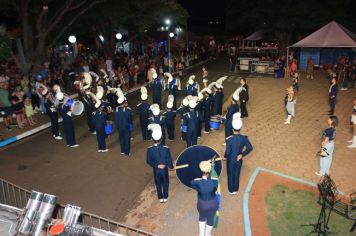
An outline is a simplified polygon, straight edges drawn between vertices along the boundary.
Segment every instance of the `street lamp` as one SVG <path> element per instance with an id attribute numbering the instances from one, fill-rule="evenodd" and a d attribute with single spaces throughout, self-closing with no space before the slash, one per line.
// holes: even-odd
<path id="1" fill-rule="evenodd" d="M 116 35 L 116 39 L 121 40 L 122 38 L 122 34 L 121 33 L 117 33 Z"/>
<path id="2" fill-rule="evenodd" d="M 170 19 L 166 19 L 165 22 L 168 35 L 168 65 L 169 73 L 171 73 L 171 66 L 170 64 L 171 60 L 170 45 L 170 38 L 174 36 L 174 34 L 172 33 L 170 33 L 169 29 L 171 22 L 171 20 Z M 173 34 L 173 36 L 170 35 Z"/>
<path id="3" fill-rule="evenodd" d="M 173 38 L 174 37 L 174 33 L 172 32 L 170 32 L 169 35 L 170 38 Z"/>
<path id="4" fill-rule="evenodd" d="M 76 43 L 77 41 L 76 36 L 72 35 L 70 37 L 69 35 L 68 41 L 72 44 L 73 48 L 73 56 L 76 57 L 77 55 L 77 49 L 78 51 L 77 47 L 77 43 Z"/>

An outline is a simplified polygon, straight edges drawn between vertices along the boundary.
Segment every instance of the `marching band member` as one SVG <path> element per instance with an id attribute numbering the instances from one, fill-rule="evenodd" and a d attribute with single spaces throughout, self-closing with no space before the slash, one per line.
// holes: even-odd
<path id="1" fill-rule="evenodd" d="M 202 69 L 202 75 L 204 87 L 207 88 L 208 84 L 208 79 L 207 78 L 208 76 L 208 72 L 204 66 Z"/>
<path id="2" fill-rule="evenodd" d="M 233 135 L 226 139 L 226 145 L 225 158 L 227 159 L 226 163 L 227 167 L 228 185 L 229 195 L 236 195 L 239 188 L 239 181 L 240 173 L 243 161 L 243 157 L 249 154 L 253 149 L 253 148 L 247 136 L 241 135 L 240 131 L 243 125 L 241 118 L 240 119 L 241 113 L 235 113 L 233 117 L 232 125 L 233 131 Z"/>
<path id="3" fill-rule="evenodd" d="M 42 96 L 45 98 L 44 103 L 46 111 L 46 114 L 49 116 L 51 124 L 51 129 L 53 136 L 56 140 L 61 140 L 63 139 L 59 131 L 58 124 L 58 116 L 55 100 L 56 99 L 52 91 L 50 91 L 45 87 L 43 87 L 43 89 L 41 92 Z"/>
<path id="4" fill-rule="evenodd" d="M 174 99 L 173 104 L 173 109 L 176 110 L 176 103 L 178 94 L 179 86 L 179 80 L 175 78 L 169 73 L 168 73 L 163 74 L 167 77 L 168 77 L 168 84 L 167 88 L 169 95 L 173 95 Z"/>
<path id="5" fill-rule="evenodd" d="M 106 148 L 106 142 L 105 140 L 107 136 L 105 131 L 105 127 L 107 119 L 107 114 L 104 110 L 104 103 L 98 99 L 97 98 L 95 105 L 93 106 L 97 109 L 93 112 L 92 119 L 95 128 L 98 144 L 98 152 L 100 153 L 104 153 L 109 151 L 110 150 Z"/>
<path id="6" fill-rule="evenodd" d="M 197 144 L 198 132 L 198 126 L 199 126 L 198 122 L 199 116 L 197 111 L 194 111 L 195 108 L 197 104 L 195 99 L 191 99 L 189 102 L 189 112 L 185 113 L 183 117 L 183 125 L 187 126 L 186 140 L 187 146 L 188 147 L 192 146 Z"/>
<path id="7" fill-rule="evenodd" d="M 159 124 L 161 127 L 162 133 L 162 137 L 161 142 L 164 146 L 165 144 L 165 118 L 162 116 L 160 116 L 160 109 L 158 105 L 159 104 L 153 104 L 150 106 L 150 110 L 152 111 L 153 116 L 149 118 L 149 124 Z"/>
<path id="8" fill-rule="evenodd" d="M 249 89 L 245 78 L 242 78 L 240 81 L 241 86 L 241 90 L 239 95 L 240 99 L 241 119 L 242 118 L 248 117 L 247 106 L 246 106 L 249 99 Z"/>
<path id="9" fill-rule="evenodd" d="M 161 106 L 161 95 L 163 88 L 163 84 L 164 78 L 162 74 L 161 73 L 158 77 L 155 71 L 154 72 L 152 76 L 153 80 L 152 85 L 152 92 L 153 104 L 158 104 L 160 108 Z M 150 69 L 153 70 L 155 69 Z"/>
<path id="10" fill-rule="evenodd" d="M 202 178 L 197 178 L 191 181 L 191 185 L 193 189 L 195 189 L 198 193 L 198 198 L 197 207 L 199 214 L 199 236 L 211 236 L 211 232 L 213 228 L 214 222 L 214 218 L 219 205 L 218 200 L 216 193 L 218 186 L 218 178 L 210 177 L 211 165 L 210 161 L 203 161 L 198 165 L 202 173 L 203 173 Z"/>
<path id="11" fill-rule="evenodd" d="M 204 97 L 202 93 L 199 92 L 197 97 L 195 97 L 197 101 L 197 105 L 196 106 L 195 111 L 197 111 L 199 116 L 198 121 L 198 138 L 200 138 L 201 137 L 202 123 L 204 119 L 203 114 L 203 101 Z"/>
<path id="12" fill-rule="evenodd" d="M 119 135 L 119 139 L 121 150 L 121 154 L 125 154 L 128 158 L 130 155 L 130 148 L 131 136 L 130 125 L 132 125 L 132 119 L 131 108 L 127 106 L 127 101 L 123 94 L 120 94 L 119 98 L 117 100 L 119 106 L 115 109 L 113 113 L 115 125 L 116 125 Z"/>
<path id="13" fill-rule="evenodd" d="M 210 88 L 206 88 L 202 90 L 202 92 L 204 96 L 204 98 L 202 102 L 203 110 L 203 115 L 204 129 L 204 133 L 209 133 L 210 131 L 210 123 L 211 111 L 212 97 Z"/>
<path id="14" fill-rule="evenodd" d="M 173 101 L 174 97 L 171 95 L 169 95 L 167 105 L 167 110 L 163 115 L 165 118 L 165 122 L 167 129 L 168 138 L 171 142 L 172 141 L 174 140 L 175 124 L 175 119 L 177 112 L 178 111 L 173 110 Z"/>
<path id="15" fill-rule="evenodd" d="M 64 131 L 66 139 L 67 146 L 74 148 L 75 148 L 79 146 L 76 142 L 75 138 L 75 134 L 74 125 L 72 119 L 72 114 L 70 108 L 71 107 L 66 106 L 64 102 L 64 94 L 61 92 L 60 92 L 56 94 L 56 98 L 57 98 L 59 102 L 58 107 L 58 111 L 61 116 L 63 120 Z"/>
<path id="16" fill-rule="evenodd" d="M 191 75 L 188 80 L 188 82 L 186 86 L 185 92 L 185 96 L 189 96 L 189 95 L 193 96 L 197 96 L 199 91 L 199 85 L 194 81 L 195 77 L 194 75 Z"/>
<path id="17" fill-rule="evenodd" d="M 152 138 L 154 142 L 154 145 L 148 148 L 147 152 L 146 159 L 147 164 L 153 168 L 154 176 L 158 199 L 159 199 L 160 203 L 164 203 L 168 201 L 169 181 L 168 168 L 173 169 L 173 165 L 170 151 L 168 147 L 164 145 L 160 142 L 162 138 L 162 132 L 160 124 L 151 124 L 147 127 L 152 131 Z"/>
<path id="18" fill-rule="evenodd" d="M 149 121 L 149 110 L 150 106 L 148 102 L 147 101 L 148 96 L 147 94 L 147 90 L 145 87 L 141 87 L 141 98 L 142 102 L 137 105 L 140 121 L 142 136 L 143 140 L 149 140 L 150 138 L 148 134 L 147 125 L 148 127 Z"/>
<path id="19" fill-rule="evenodd" d="M 238 112 L 239 112 L 239 105 L 237 104 L 239 100 L 239 98 L 238 91 L 235 91 L 232 97 L 231 101 L 231 105 L 228 107 L 226 116 L 225 117 L 225 139 L 230 136 L 232 135 L 232 125 L 233 115 Z M 226 145 L 226 143 L 223 144 Z"/>
<path id="20" fill-rule="evenodd" d="M 185 113 L 188 112 L 189 108 L 188 109 L 189 102 L 187 98 L 184 98 L 182 102 L 182 105 L 178 108 L 177 113 L 179 114 L 181 121 L 181 126 L 183 123 L 183 118 Z M 181 131 L 182 135 L 181 139 L 184 141 L 186 140 L 186 131 L 185 133 L 182 129 Z"/>

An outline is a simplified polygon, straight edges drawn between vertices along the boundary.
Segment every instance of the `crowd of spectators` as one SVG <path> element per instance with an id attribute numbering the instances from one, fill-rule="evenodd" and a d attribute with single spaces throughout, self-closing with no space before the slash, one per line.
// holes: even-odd
<path id="1" fill-rule="evenodd" d="M 79 52 L 74 58 L 73 54 L 55 49 L 49 49 L 46 61 L 37 69 L 30 69 L 28 73 L 23 73 L 17 64 L 12 60 L 5 61 L 0 66 L 0 117 L 5 125 L 0 125 L 0 136 L 5 127 L 9 132 L 14 127 L 21 129 L 28 125 L 33 125 L 37 122 L 33 119 L 33 115 L 38 112 L 45 113 L 44 101 L 38 90 L 40 83 L 52 88 L 54 84 L 59 84 L 66 94 L 76 93 L 74 83 L 79 73 L 92 71 L 100 75 L 103 68 L 107 73 L 115 73 L 117 85 L 121 85 L 122 89 L 126 91 L 147 82 L 147 71 L 153 67 L 159 70 L 169 71 L 173 74 L 182 75 L 184 68 L 188 67 L 202 60 L 208 59 L 209 49 L 196 43 L 184 49 L 173 48 L 169 59 L 167 53 L 162 52 L 156 55 L 141 54 L 134 50 L 129 53 L 123 52 L 118 52 L 112 56 L 107 56 L 102 53 L 88 50 Z M 13 121 L 16 116 L 16 123 Z"/>

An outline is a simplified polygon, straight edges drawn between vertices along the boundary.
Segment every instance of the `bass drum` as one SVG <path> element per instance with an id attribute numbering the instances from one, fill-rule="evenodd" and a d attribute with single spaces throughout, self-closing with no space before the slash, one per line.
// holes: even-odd
<path id="1" fill-rule="evenodd" d="M 190 182 L 196 178 L 202 178 L 202 173 L 199 167 L 200 161 L 207 161 L 220 156 L 215 150 L 210 147 L 202 145 L 196 145 L 188 148 L 183 151 L 178 157 L 176 161 L 176 167 L 178 167 L 176 170 L 176 174 L 181 183 L 185 185 L 190 188 L 191 188 Z M 222 169 L 222 160 L 215 160 L 215 170 L 218 176 L 220 176 Z M 182 166 L 184 168 L 178 168 Z"/>

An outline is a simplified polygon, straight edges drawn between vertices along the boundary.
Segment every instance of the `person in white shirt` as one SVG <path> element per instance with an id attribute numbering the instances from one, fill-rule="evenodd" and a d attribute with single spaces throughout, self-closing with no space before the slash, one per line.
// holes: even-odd
<path id="1" fill-rule="evenodd" d="M 356 148 L 356 97 L 354 97 L 353 100 L 353 108 L 351 118 L 350 124 L 352 129 L 353 129 L 353 136 L 351 140 L 348 142 L 352 144 L 346 147 L 351 148 Z"/>
<path id="2" fill-rule="evenodd" d="M 110 72 L 111 70 L 112 72 L 112 61 L 110 57 L 109 56 L 105 62 L 106 66 L 106 70 Z"/>

